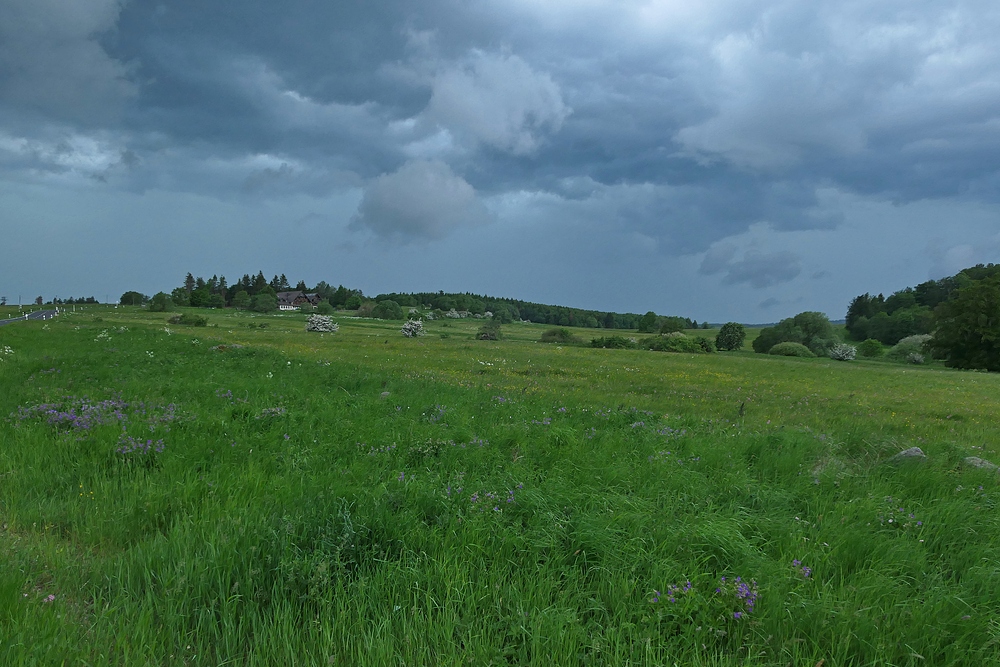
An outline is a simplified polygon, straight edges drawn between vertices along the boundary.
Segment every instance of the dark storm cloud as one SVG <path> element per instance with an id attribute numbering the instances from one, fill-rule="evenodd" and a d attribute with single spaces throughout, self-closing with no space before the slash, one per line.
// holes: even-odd
<path id="1" fill-rule="evenodd" d="M 793 280 L 801 273 L 801 260 L 795 253 L 788 251 L 781 251 L 770 253 L 763 253 L 755 249 L 748 249 L 741 258 L 737 258 L 737 249 L 731 246 L 721 245 L 712 248 L 704 257 L 699 272 L 706 275 L 723 274 L 723 283 L 729 285 L 744 283 L 758 289 L 770 287 Z"/>
<path id="2" fill-rule="evenodd" d="M 52 0 L 7 0 L 0 4 L 0 107 L 3 114 L 28 115 L 36 119 L 65 121 L 91 126 L 116 117 L 121 104 L 135 93 L 135 85 L 128 80 L 129 66 L 110 57 L 100 45 L 99 39 L 115 28 L 121 5 L 121 0 L 80 0 L 69 3 Z"/>

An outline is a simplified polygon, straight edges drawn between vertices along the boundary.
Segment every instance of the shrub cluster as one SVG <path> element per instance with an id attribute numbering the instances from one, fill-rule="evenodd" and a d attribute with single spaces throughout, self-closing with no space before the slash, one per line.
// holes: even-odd
<path id="1" fill-rule="evenodd" d="M 501 326 L 499 320 L 491 319 L 485 323 L 478 331 L 475 337 L 480 340 L 498 340 L 502 337 L 501 330 Z"/>
<path id="2" fill-rule="evenodd" d="M 855 359 L 857 352 L 857 348 L 854 346 L 841 343 L 835 345 L 830 349 L 829 354 L 830 358 L 841 361 L 849 361 Z"/>
<path id="3" fill-rule="evenodd" d="M 831 347 L 840 341 L 829 320 L 825 314 L 818 312 L 803 312 L 793 317 L 783 320 L 774 326 L 762 329 L 752 345 L 755 352 L 762 353 L 769 352 L 777 343 L 788 342 L 793 342 L 801 344 L 809 348 L 813 355 L 825 355 Z"/>
<path id="4" fill-rule="evenodd" d="M 159 292 L 153 296 L 147 308 L 152 312 L 166 312 L 174 310 L 174 304 L 169 295 L 163 292 Z"/>
<path id="5" fill-rule="evenodd" d="M 310 315 L 306 324 L 306 330 L 310 332 L 331 333 L 336 333 L 339 329 L 339 325 L 333 321 L 332 317 L 324 315 Z"/>
<path id="6" fill-rule="evenodd" d="M 572 344 L 581 342 L 579 338 L 570 332 L 568 329 L 560 327 L 546 330 L 540 338 L 540 342 L 547 343 L 555 343 Z"/>
<path id="7" fill-rule="evenodd" d="M 187 313 L 176 315 L 168 319 L 168 323 L 200 327 L 205 327 L 208 323 L 208 318 L 203 316 Z"/>
<path id="8" fill-rule="evenodd" d="M 690 353 L 710 353 L 715 352 L 715 347 L 711 340 L 701 337 L 690 337 L 683 334 L 673 334 L 657 336 L 645 339 L 641 344 L 645 348 L 654 351 Z"/>
<path id="9" fill-rule="evenodd" d="M 400 320 L 404 319 L 404 314 L 400 305 L 394 301 L 390 300 L 385 300 L 377 303 L 372 310 L 371 316 L 378 319 L 391 320 Z"/>
<path id="10" fill-rule="evenodd" d="M 633 338 L 629 338 L 619 335 L 612 335 L 612 336 L 593 338 L 591 341 L 591 347 L 597 348 L 616 349 L 634 349 L 638 348 L 638 342 Z"/>
<path id="11" fill-rule="evenodd" d="M 423 322 L 420 320 L 415 320 L 411 319 L 406 321 L 402 327 L 401 332 L 404 337 L 411 338 L 424 335 Z"/>
<path id="12" fill-rule="evenodd" d="M 775 355 L 811 358 L 816 356 L 810 349 L 801 343 L 791 342 L 783 342 L 775 345 L 769 349 L 768 354 Z"/>
<path id="13" fill-rule="evenodd" d="M 863 357 L 873 358 L 878 357 L 884 354 L 884 349 L 882 343 L 878 340 L 869 338 L 858 344 L 857 349 L 858 353 Z"/>
<path id="14" fill-rule="evenodd" d="M 923 355 L 927 352 L 927 348 L 932 336 L 927 334 L 918 334 L 904 338 L 891 348 L 887 354 L 890 358 L 901 361 L 906 361 L 910 363 L 923 363 Z M 921 357 L 920 361 L 915 362 L 910 359 L 913 354 Z"/>

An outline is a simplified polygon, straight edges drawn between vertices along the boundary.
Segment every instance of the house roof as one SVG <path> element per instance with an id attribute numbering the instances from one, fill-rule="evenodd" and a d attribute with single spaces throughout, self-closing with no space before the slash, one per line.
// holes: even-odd
<path id="1" fill-rule="evenodd" d="M 276 293 L 277 300 L 279 305 L 284 304 L 291 305 L 297 297 L 303 296 L 303 292 L 299 291 L 286 291 Z"/>

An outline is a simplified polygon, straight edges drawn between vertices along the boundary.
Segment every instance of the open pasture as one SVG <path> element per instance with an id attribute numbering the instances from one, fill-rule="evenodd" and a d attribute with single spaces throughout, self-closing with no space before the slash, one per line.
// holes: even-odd
<path id="1" fill-rule="evenodd" d="M 744 352 L 691 355 L 540 344 L 542 325 L 506 324 L 501 342 L 475 341 L 476 320 L 428 322 L 423 338 L 403 339 L 397 323 L 339 318 L 338 334 L 306 333 L 301 315 L 211 314 L 207 329 L 168 325 L 164 314 L 93 308 L 53 320 L 0 327 L 0 663 L 115 665 L 818 665 L 974 665 L 1000 662 L 998 475 L 964 462 L 969 455 L 1000 463 L 1000 378 L 992 375 L 860 361 L 772 357 Z M 917 445 L 927 460 L 892 463 L 893 454 Z"/>

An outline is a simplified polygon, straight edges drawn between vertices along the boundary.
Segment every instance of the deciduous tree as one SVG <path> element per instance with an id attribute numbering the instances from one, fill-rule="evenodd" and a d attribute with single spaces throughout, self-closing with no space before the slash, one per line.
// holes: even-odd
<path id="1" fill-rule="evenodd" d="M 1000 371 L 1000 275 L 994 275 L 988 278 L 973 282 L 957 290 L 951 299 L 940 304 L 935 312 L 935 330 L 930 345 L 936 356 L 943 357 L 946 364 L 951 367 Z"/>

